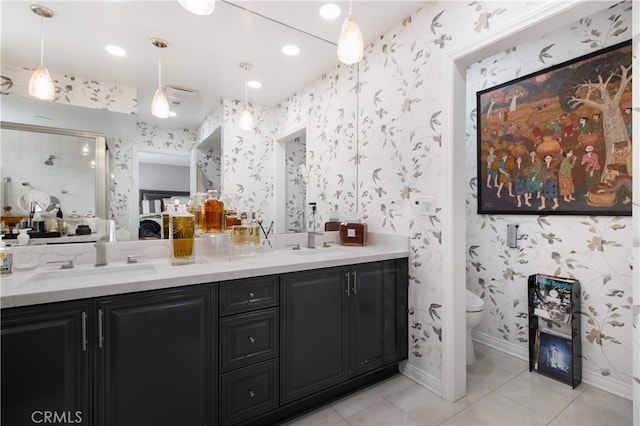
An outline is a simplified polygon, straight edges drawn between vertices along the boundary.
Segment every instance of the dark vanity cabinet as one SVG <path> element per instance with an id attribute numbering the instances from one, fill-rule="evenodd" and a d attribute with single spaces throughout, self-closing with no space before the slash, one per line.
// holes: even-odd
<path id="1" fill-rule="evenodd" d="M 395 363 L 407 357 L 407 259 L 398 259 L 378 262 L 286 274 L 282 276 L 282 313 L 281 399 L 283 403 L 294 401 L 367 372 Z"/>
<path id="2" fill-rule="evenodd" d="M 397 372 L 397 362 L 407 357 L 407 258 L 181 287 L 109 296 L 85 300 L 5 309 L 1 310 L 2 425 L 43 424 L 47 415 L 61 423 L 93 425 L 205 425 L 273 424 Z"/>
<path id="3" fill-rule="evenodd" d="M 347 322 L 349 302 L 346 277 L 350 272 L 350 267 L 338 267 L 286 274 L 282 276 L 282 313 L 281 402 L 287 403 L 344 381 L 348 375 L 347 359 L 348 331 Z"/>
<path id="4" fill-rule="evenodd" d="M 350 275 L 347 281 L 351 288 L 347 294 L 350 301 L 349 332 L 350 350 L 350 374 L 360 374 L 389 363 L 407 358 L 408 353 L 407 336 L 407 290 L 407 260 L 391 260 L 351 266 Z"/>
<path id="5" fill-rule="evenodd" d="M 96 304 L 97 326 L 97 425 L 211 425 L 212 403 L 216 397 L 211 391 L 215 382 L 212 360 L 216 330 L 212 327 L 214 315 L 214 293 L 210 286 L 188 290 L 165 290 L 99 299 Z"/>
<path id="6" fill-rule="evenodd" d="M 89 342 L 91 338 L 91 331 L 89 327 L 90 303 L 79 301 L 1 310 L 1 390 L 2 394 L 1 409 L 1 425 L 24 425 L 41 423 L 55 415 L 59 422 L 87 425 L 92 424 L 90 398 L 91 378 Z"/>

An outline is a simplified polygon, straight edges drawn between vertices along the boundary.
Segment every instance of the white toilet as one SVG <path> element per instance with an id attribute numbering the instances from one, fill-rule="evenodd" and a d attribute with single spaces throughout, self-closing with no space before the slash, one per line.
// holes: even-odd
<path id="1" fill-rule="evenodd" d="M 484 301 L 478 296 L 467 289 L 466 292 L 466 322 L 467 344 L 467 365 L 473 364 L 476 360 L 471 335 L 471 330 L 478 325 L 482 321 L 484 313 Z"/>

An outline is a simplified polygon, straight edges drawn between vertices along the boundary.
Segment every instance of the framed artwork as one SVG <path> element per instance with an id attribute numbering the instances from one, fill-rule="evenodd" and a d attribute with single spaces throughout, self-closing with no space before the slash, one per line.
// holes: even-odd
<path id="1" fill-rule="evenodd" d="M 477 93 L 477 158 L 478 214 L 492 214 L 631 215 L 632 183 L 631 147 L 632 139 L 632 45 L 628 41 L 557 65 Z"/>

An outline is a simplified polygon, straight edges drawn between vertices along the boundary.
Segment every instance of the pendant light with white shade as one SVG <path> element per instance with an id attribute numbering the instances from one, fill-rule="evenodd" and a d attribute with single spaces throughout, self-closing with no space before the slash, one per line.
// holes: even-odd
<path id="1" fill-rule="evenodd" d="M 245 72 L 245 99 L 244 106 L 239 119 L 239 125 L 240 129 L 246 131 L 254 129 L 254 121 L 248 104 L 247 97 L 247 80 L 246 75 L 252 68 L 252 64 L 248 63 L 241 63 L 240 66 Z"/>
<path id="2" fill-rule="evenodd" d="M 337 52 L 338 59 L 344 64 L 351 65 L 359 62 L 363 58 L 364 50 L 363 37 L 359 26 L 352 15 L 352 0 L 350 0 L 349 9 L 349 14 L 344 21 L 338 41 Z"/>
<path id="3" fill-rule="evenodd" d="M 50 9 L 44 6 L 33 4 L 30 7 L 33 12 L 41 17 L 41 46 L 40 65 L 33 71 L 28 84 L 28 93 L 32 96 L 42 100 L 53 100 L 55 95 L 55 89 L 51 78 L 47 69 L 43 64 L 44 50 L 44 34 L 43 27 L 44 18 L 50 18 L 54 16 L 54 12 Z"/>
<path id="4" fill-rule="evenodd" d="M 209 15 L 214 12 L 215 6 L 215 0 L 179 0 L 179 4 L 187 10 L 192 13 L 199 15 Z"/>
<path id="5" fill-rule="evenodd" d="M 158 62 L 158 87 L 151 103 L 151 112 L 153 116 L 160 118 L 165 118 L 169 117 L 170 110 L 168 100 L 164 91 L 162 88 L 161 76 L 162 70 L 160 56 Z M 152 40 L 152 44 L 156 47 L 163 49 L 168 47 L 168 42 L 160 38 L 153 37 Z"/>

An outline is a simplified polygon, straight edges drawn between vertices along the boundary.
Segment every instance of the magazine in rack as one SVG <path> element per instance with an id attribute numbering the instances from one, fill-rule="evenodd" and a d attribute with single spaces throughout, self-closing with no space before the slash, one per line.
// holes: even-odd
<path id="1" fill-rule="evenodd" d="M 538 274 L 535 279 L 533 301 L 534 314 L 538 317 L 566 324 L 570 323 L 572 314 L 571 307 L 571 297 L 572 287 L 576 281 L 574 280 Z"/>
<path id="2" fill-rule="evenodd" d="M 557 335 L 540 332 L 536 344 L 538 351 L 536 354 L 536 363 L 535 368 L 537 371 L 565 382 L 571 382 L 572 366 L 572 339 Z"/>

